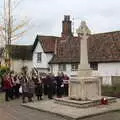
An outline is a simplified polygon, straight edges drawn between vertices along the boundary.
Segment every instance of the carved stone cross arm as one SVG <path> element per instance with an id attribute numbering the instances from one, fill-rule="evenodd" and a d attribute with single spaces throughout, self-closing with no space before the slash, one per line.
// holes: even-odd
<path id="1" fill-rule="evenodd" d="M 81 21 L 81 25 L 79 27 L 76 31 L 78 35 L 82 37 L 83 36 L 87 36 L 91 34 L 91 32 L 87 25 L 86 26 L 86 22 L 85 21 Z"/>

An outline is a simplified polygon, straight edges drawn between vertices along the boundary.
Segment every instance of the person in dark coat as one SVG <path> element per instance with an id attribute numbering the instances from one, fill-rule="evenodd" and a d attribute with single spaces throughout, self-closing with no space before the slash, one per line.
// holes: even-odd
<path id="1" fill-rule="evenodd" d="M 22 99 L 23 103 L 26 103 L 26 99 L 25 101 L 26 97 L 28 98 L 29 89 L 28 86 L 28 80 L 26 76 L 21 76 L 21 80 L 22 92 Z"/>
<path id="2" fill-rule="evenodd" d="M 51 73 L 49 73 L 46 78 L 47 80 L 48 93 L 48 98 L 51 99 L 53 98 L 53 77 Z"/>
<path id="3" fill-rule="evenodd" d="M 36 92 L 38 83 L 38 78 L 37 74 L 32 74 L 32 79 L 34 83 L 35 87 L 35 95 L 37 92 L 37 90 Z"/>
<path id="4" fill-rule="evenodd" d="M 56 79 L 57 92 L 57 97 L 62 97 L 63 91 L 63 87 L 64 87 L 63 83 L 63 79 L 60 73 L 58 73 L 58 74 L 55 79 Z"/>
<path id="5" fill-rule="evenodd" d="M 68 96 L 68 89 L 69 85 L 68 87 L 69 83 L 69 77 L 65 74 L 63 79 L 64 87 L 64 95 L 67 96 Z"/>
<path id="6" fill-rule="evenodd" d="M 32 81 L 32 76 L 31 79 L 29 76 L 28 79 L 28 101 L 31 102 L 34 100 L 32 99 L 34 95 L 35 89 L 35 85 L 33 79 Z"/>
<path id="7" fill-rule="evenodd" d="M 56 95 L 56 80 L 54 75 L 52 75 L 53 87 L 53 95 Z"/>
<path id="8" fill-rule="evenodd" d="M 42 90 L 43 92 L 42 87 L 42 81 L 39 75 L 38 78 L 36 85 L 35 83 L 35 93 L 37 97 L 37 100 L 42 100 Z"/>
<path id="9" fill-rule="evenodd" d="M 11 93 L 12 84 L 11 83 L 10 76 L 9 75 L 5 75 L 4 79 L 4 83 L 5 97 L 5 101 L 9 101 L 9 100 Z"/>
<path id="10" fill-rule="evenodd" d="M 14 82 L 14 78 L 12 73 L 9 73 L 9 78 L 11 86 L 10 93 L 10 97 L 13 101 L 14 97 L 14 86 L 15 86 Z"/>
<path id="11" fill-rule="evenodd" d="M 32 77 L 32 79 L 35 85 L 36 85 L 38 81 L 38 77 L 37 74 L 33 74 Z"/>
<path id="12" fill-rule="evenodd" d="M 48 87 L 47 84 L 48 86 L 47 82 L 48 84 L 47 77 L 45 74 L 43 77 L 42 75 L 42 79 L 44 91 L 44 95 L 47 95 L 48 93 Z"/>
<path id="13" fill-rule="evenodd" d="M 18 75 L 15 75 L 14 78 L 14 92 L 15 98 L 19 98 L 20 96 L 19 90 L 20 86 L 20 81 Z"/>

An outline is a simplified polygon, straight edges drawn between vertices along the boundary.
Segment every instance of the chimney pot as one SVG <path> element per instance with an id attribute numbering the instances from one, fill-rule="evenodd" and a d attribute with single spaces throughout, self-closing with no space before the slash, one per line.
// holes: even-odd
<path id="1" fill-rule="evenodd" d="M 71 24 L 70 16 L 68 15 L 64 15 L 64 20 L 62 22 L 62 37 L 72 36 L 70 35 L 72 35 Z"/>

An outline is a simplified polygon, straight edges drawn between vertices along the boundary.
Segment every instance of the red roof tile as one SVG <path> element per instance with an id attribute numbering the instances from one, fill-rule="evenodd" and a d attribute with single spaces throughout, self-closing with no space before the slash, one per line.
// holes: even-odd
<path id="1" fill-rule="evenodd" d="M 89 62 L 116 62 L 120 61 L 120 31 L 116 31 L 114 32 L 104 33 L 91 35 L 88 40 L 88 54 Z M 51 63 L 64 63 L 79 62 L 80 50 L 80 43 L 77 37 L 70 37 L 65 40 L 59 40 L 57 43 L 57 53 L 50 62 Z"/>
<path id="2" fill-rule="evenodd" d="M 38 35 L 36 38 L 36 39 L 33 46 L 33 51 L 36 46 L 38 41 L 40 42 L 45 53 L 54 53 L 55 47 L 55 40 L 56 40 L 59 38 L 55 36 L 42 36 Z"/>

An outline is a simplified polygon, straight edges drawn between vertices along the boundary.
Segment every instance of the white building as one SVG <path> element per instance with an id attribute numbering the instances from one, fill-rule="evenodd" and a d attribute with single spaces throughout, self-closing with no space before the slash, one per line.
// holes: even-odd
<path id="1" fill-rule="evenodd" d="M 90 65 L 92 69 L 98 71 L 93 73 L 98 75 L 102 77 L 102 83 L 105 84 L 110 85 L 114 83 L 113 78 L 117 77 L 117 82 L 119 81 L 120 84 L 120 31 L 116 31 L 112 32 L 96 34 L 91 35 L 88 40 L 88 56 Z M 65 35 L 60 38 L 62 39 L 57 42 L 57 50 L 56 54 L 50 62 L 51 67 L 52 67 L 51 71 L 56 74 L 59 71 L 61 71 L 69 75 L 69 76 L 75 74 L 76 74 L 78 67 L 80 59 L 79 57 L 80 55 L 80 43 L 78 37 L 75 37 L 71 35 L 71 30 L 68 30 L 71 28 L 70 19 L 66 19 L 68 20 L 64 20 L 63 25 L 63 29 L 62 36 L 63 34 Z M 69 27 L 65 28 L 67 23 Z M 67 31 L 64 31 L 65 30 Z"/>
<path id="2" fill-rule="evenodd" d="M 46 72 L 50 71 L 50 67 L 48 63 L 49 63 L 49 61 L 53 58 L 54 54 L 55 46 L 55 42 L 57 38 L 58 37 L 50 36 L 37 36 L 33 45 L 33 55 L 32 59 L 33 67 L 37 69 L 39 72 Z"/>
<path id="3" fill-rule="evenodd" d="M 11 70 L 15 71 L 16 72 L 21 72 L 22 67 L 28 66 L 26 67 L 28 67 L 28 71 L 31 71 L 32 67 L 33 69 L 32 62 L 32 45 L 11 45 L 10 47 L 10 51 L 11 65 Z"/>
<path id="4" fill-rule="evenodd" d="M 31 48 L 31 51 L 25 53 L 25 50 L 22 50 L 24 48 L 19 48 L 20 50 L 16 51 L 13 56 L 13 60 L 12 67 L 15 71 L 19 71 L 22 66 L 26 65 L 30 68 L 28 69 L 35 68 L 40 72 L 48 72 L 48 71 L 53 73 L 56 74 L 61 71 L 70 76 L 76 74 L 78 67 L 80 59 L 79 57 L 80 55 L 80 40 L 72 35 L 71 25 L 72 21 L 70 20 L 70 16 L 65 16 L 63 21 L 62 22 L 62 32 L 61 37 L 49 36 L 37 36 L 34 43 Z M 89 37 L 88 42 L 88 55 L 89 61 L 91 68 L 97 71 L 97 75 L 102 76 L 103 80 L 103 84 L 107 84 L 111 85 L 113 82 L 112 80 L 113 76 L 120 76 L 120 31 L 116 31 L 114 32 L 102 33 L 98 34 L 94 34 Z M 22 53 L 27 58 L 25 60 L 23 56 L 22 55 L 21 57 Z M 116 80 L 120 81 L 120 78 Z M 20 57 L 15 57 L 17 55 Z M 18 46 L 16 46 L 16 50 Z M 32 57 L 28 57 L 29 55 Z"/>

